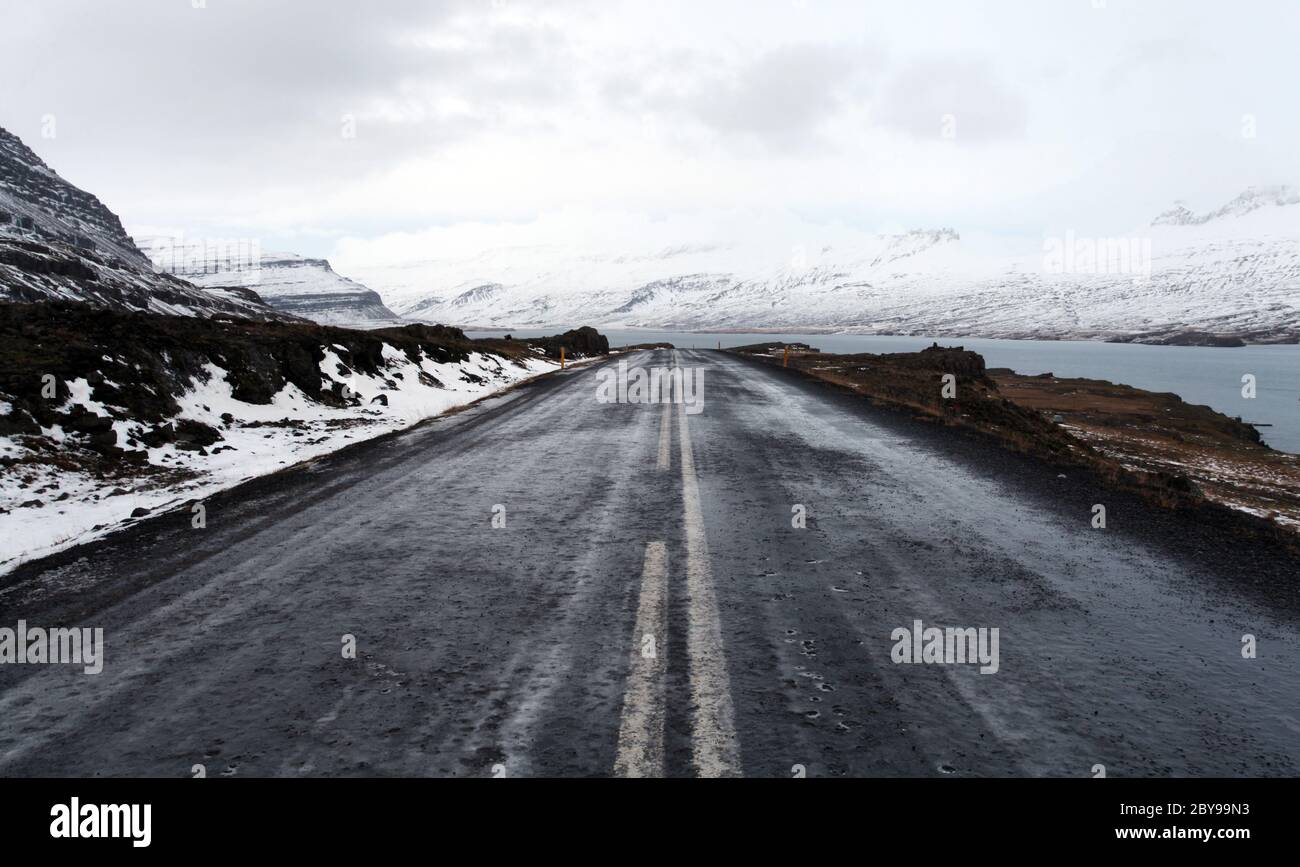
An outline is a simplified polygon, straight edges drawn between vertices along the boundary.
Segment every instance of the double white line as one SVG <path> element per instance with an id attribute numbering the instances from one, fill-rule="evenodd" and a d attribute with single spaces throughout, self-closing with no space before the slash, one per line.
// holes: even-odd
<path id="1" fill-rule="evenodd" d="M 684 528 L 686 545 L 687 639 L 692 716 L 692 754 L 696 775 L 704 777 L 739 776 L 741 771 L 726 662 L 689 431 L 688 415 L 678 408 Z M 624 699 L 615 769 L 617 776 L 654 777 L 664 775 L 665 677 L 667 641 L 666 617 L 667 549 L 663 541 L 653 541 L 646 548 L 630 670 Z M 671 403 L 661 415 L 658 468 L 670 468 Z"/>

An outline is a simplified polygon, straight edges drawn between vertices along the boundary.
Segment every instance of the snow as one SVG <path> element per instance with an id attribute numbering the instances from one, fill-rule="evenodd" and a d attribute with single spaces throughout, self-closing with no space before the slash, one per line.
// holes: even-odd
<path id="1" fill-rule="evenodd" d="M 403 324 L 402 320 L 384 306 L 379 296 L 367 287 L 334 272 L 327 260 L 302 257 L 292 253 L 262 252 L 256 243 L 153 235 L 139 238 L 137 242 L 156 267 L 224 297 L 238 299 L 229 287 L 251 288 L 268 304 L 279 310 L 324 324 L 348 327 L 375 328 Z"/>
<path id="2" fill-rule="evenodd" d="M 181 410 L 174 418 L 197 420 L 218 429 L 224 438 L 202 454 L 167 444 L 156 448 L 134 447 L 147 453 L 150 466 L 175 470 L 183 477 L 162 483 L 155 479 L 100 479 L 79 471 L 59 469 L 47 463 L 22 463 L 0 472 L 0 502 L 4 531 L 0 538 L 0 575 L 23 562 L 98 538 L 131 523 L 131 511 L 141 507 L 156 513 L 205 497 L 255 477 L 328 454 L 343 446 L 404 428 L 559 367 L 546 359 L 528 358 L 517 364 L 486 353 L 472 353 L 464 363 L 439 363 L 424 355 L 417 363 L 391 345 L 384 344 L 385 366 L 376 377 L 348 370 L 337 353 L 329 349 L 320 369 L 333 380 L 346 384 L 360 396 L 360 406 L 338 408 L 315 401 L 289 383 L 266 406 L 235 400 L 224 369 L 211 362 L 177 401 Z M 111 413 L 90 398 L 90 386 L 83 378 L 67 382 L 72 395 L 66 406 L 80 404 L 104 416 Z M 128 439 L 143 432 L 141 424 L 120 418 L 114 424 L 119 446 L 129 449 Z M 0 455 L 17 458 L 31 453 L 16 438 L 0 437 Z M 68 437 L 57 426 L 42 432 L 62 444 Z M 421 371 L 439 380 L 441 387 L 421 382 Z M 388 406 L 370 403 L 371 397 L 386 395 Z M 484 383 L 466 382 L 466 373 L 484 378 Z M 294 426 L 270 424 L 292 419 Z M 234 418 L 233 424 L 222 420 L 225 412 Z M 43 506 L 21 505 L 39 499 Z"/>
<path id="3" fill-rule="evenodd" d="M 833 227 L 804 226 L 783 241 L 770 238 L 662 245 L 660 237 L 641 246 L 518 245 L 459 255 L 402 263 L 347 262 L 344 271 L 378 290 L 400 316 L 469 327 L 546 328 L 580 322 L 611 328 L 714 329 L 826 329 L 851 332 L 999 337 L 1097 338 L 1151 331 L 1197 329 L 1219 333 L 1300 331 L 1300 197 L 1270 189 L 1243 194 L 1224 207 L 1182 224 L 1149 225 L 1115 232 L 1115 238 L 1076 238 L 1065 230 L 1057 239 L 1030 240 L 1010 251 L 942 229 L 877 236 Z M 1044 252 L 1047 240 L 1076 242 L 1138 241 L 1138 257 L 1126 271 L 1108 273 L 1073 256 L 1059 274 Z"/>
<path id="4" fill-rule="evenodd" d="M 60 410 L 64 412 L 79 404 L 99 415 L 106 416 L 111 415 L 104 405 L 91 399 L 91 386 L 85 378 L 78 379 L 65 382 L 71 395 Z"/>

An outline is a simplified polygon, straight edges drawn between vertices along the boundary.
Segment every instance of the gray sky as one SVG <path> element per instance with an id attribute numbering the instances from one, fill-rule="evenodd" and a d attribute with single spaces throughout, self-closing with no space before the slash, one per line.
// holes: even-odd
<path id="1" fill-rule="evenodd" d="M 690 227 L 703 220 L 742 235 L 749 220 L 793 219 L 872 230 L 951 226 L 962 232 L 1034 236 L 1067 228 L 1094 233 L 1131 231 L 1178 199 L 1208 211 L 1252 184 L 1300 183 L 1300 4 L 1289 0 L 856 0 L 665 0 L 400 2 L 323 0 L 4 0 L 0 46 L 0 120 L 69 180 L 99 195 L 133 229 L 177 229 L 195 236 L 258 237 L 266 248 L 325 255 L 346 248 L 352 260 L 420 255 L 432 229 L 468 248 L 508 236 L 513 242 L 601 225 L 658 221 Z"/>

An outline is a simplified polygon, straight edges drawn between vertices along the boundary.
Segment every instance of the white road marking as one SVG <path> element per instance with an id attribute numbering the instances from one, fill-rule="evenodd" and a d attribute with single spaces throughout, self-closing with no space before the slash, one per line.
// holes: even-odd
<path id="1" fill-rule="evenodd" d="M 659 441 L 657 468 L 663 470 L 669 469 L 671 465 L 671 425 L 672 403 L 665 403 L 662 411 Z"/>
<path id="2" fill-rule="evenodd" d="M 624 777 L 662 777 L 664 773 L 664 748 L 665 702 L 664 670 L 666 666 L 666 593 L 667 553 L 665 542 L 655 540 L 646 546 L 630 669 L 625 692 L 614 773 Z M 647 636 L 653 641 L 653 657 L 646 656 Z"/>
<path id="3" fill-rule="evenodd" d="M 741 772 L 727 667 L 702 515 L 687 415 L 679 405 L 678 413 L 684 519 L 687 553 L 688 647 L 691 698 L 694 706 L 693 729 L 693 759 L 698 775 L 704 777 L 740 776 Z"/>

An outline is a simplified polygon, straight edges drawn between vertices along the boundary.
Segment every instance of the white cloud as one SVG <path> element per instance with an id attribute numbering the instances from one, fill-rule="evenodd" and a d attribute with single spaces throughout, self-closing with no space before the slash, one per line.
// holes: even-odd
<path id="1" fill-rule="evenodd" d="M 572 212 L 628 214 L 637 219 L 708 214 L 735 228 L 746 213 L 775 212 L 869 228 L 950 225 L 960 229 L 1037 233 L 1046 225 L 1129 227 L 1180 197 L 1210 207 L 1250 184 L 1300 181 L 1300 117 L 1293 111 L 1299 5 L 1282 1 L 1239 8 L 1207 0 L 1112 0 L 1101 10 L 1086 2 L 973 4 L 956 0 L 709 2 L 485 2 L 328 4 L 291 0 L 220 0 L 200 10 L 173 0 L 137 0 L 129 9 L 93 0 L 59 0 L 8 9 L 0 43 L 8 74 L 0 84 L 0 124 L 20 135 L 67 178 L 97 193 L 131 225 L 180 225 L 192 234 L 262 237 L 264 246 L 327 254 L 342 238 L 372 239 L 439 226 L 540 225 L 539 216 Z M 56 114 L 60 138 L 40 139 L 40 117 Z M 1239 133 L 1246 114 L 1257 119 L 1254 140 Z M 940 136 L 944 114 L 955 117 L 955 138 Z M 343 136 L 345 115 L 355 121 L 355 138 Z"/>
<path id="2" fill-rule="evenodd" d="M 888 85 L 877 116 L 883 121 L 922 139 L 949 136 L 955 141 L 983 142 L 1021 137 L 1026 133 L 1027 109 L 1024 98 L 996 76 L 989 64 L 984 62 L 939 59 L 914 62 L 898 72 Z"/>

